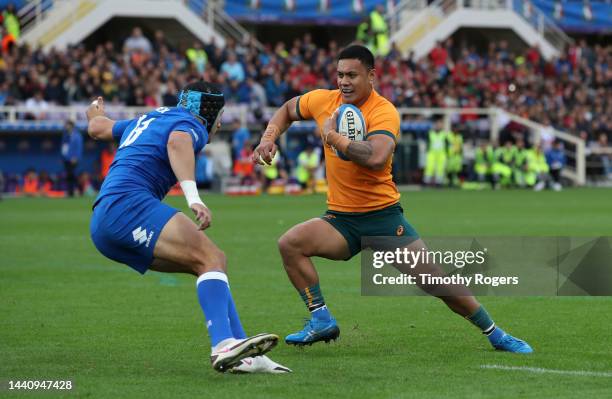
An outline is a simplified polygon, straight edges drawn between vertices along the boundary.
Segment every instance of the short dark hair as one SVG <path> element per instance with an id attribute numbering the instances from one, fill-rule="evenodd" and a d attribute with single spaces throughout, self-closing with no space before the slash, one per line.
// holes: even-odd
<path id="1" fill-rule="evenodd" d="M 224 106 L 224 97 L 222 92 L 218 85 L 201 80 L 187 84 L 179 94 L 178 99 L 177 107 L 185 108 L 190 112 L 203 119 L 207 128 L 211 129 L 213 124 L 219 113 Z"/>
<path id="2" fill-rule="evenodd" d="M 341 50 L 337 58 L 338 61 L 345 59 L 357 59 L 365 66 L 368 71 L 374 68 L 374 57 L 371 51 L 367 47 L 360 45 L 351 45 Z"/>

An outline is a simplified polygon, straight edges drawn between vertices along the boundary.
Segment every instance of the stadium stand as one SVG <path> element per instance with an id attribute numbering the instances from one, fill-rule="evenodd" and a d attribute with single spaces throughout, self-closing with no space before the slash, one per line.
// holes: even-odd
<path id="1" fill-rule="evenodd" d="M 240 21 L 248 21 L 285 24 L 306 23 L 317 25 L 329 25 L 355 24 L 361 20 L 364 11 L 373 9 L 381 1 L 375 0 L 359 0 L 339 2 L 333 2 L 329 0 L 309 0 L 293 1 L 289 0 L 276 2 L 254 1 L 226 0 L 224 8 L 228 14 Z"/>
<path id="2" fill-rule="evenodd" d="M 563 30 L 573 33 L 590 33 L 609 34 L 612 30 L 612 5 L 609 1 L 603 0 L 596 0 L 592 1 L 584 0 L 568 0 L 564 1 L 556 0 L 533 0 L 533 4 L 540 9 L 545 12 L 547 16 L 556 22 Z"/>
<path id="3" fill-rule="evenodd" d="M 386 58 L 377 58 L 378 90 L 400 107 L 436 107 L 483 108 L 497 106 L 530 119 L 552 125 L 564 131 L 592 140 L 600 133 L 612 134 L 612 93 L 608 89 L 612 46 L 589 46 L 583 41 L 565 51 L 559 58 L 548 62 L 543 60 L 537 48 L 530 48 L 520 54 L 511 52 L 504 41 L 490 44 L 486 52 L 481 54 L 473 47 L 462 47 L 450 40 L 438 44 L 427 58 L 418 61 L 392 51 Z M 173 104 L 176 87 L 201 76 L 196 64 L 186 58 L 186 51 L 169 49 L 164 43 L 163 32 L 159 32 L 151 53 L 138 49 L 116 49 L 110 41 L 90 51 L 79 45 L 64 51 L 45 52 L 25 46 L 16 46 L 2 57 L 3 67 L 0 73 L 0 106 L 21 105 L 32 110 L 18 119 L 45 119 L 43 111 L 51 105 L 70 105 L 87 103 L 96 94 L 103 94 L 111 104 L 148 107 Z M 310 46 L 306 40 L 295 40 L 289 49 L 268 45 L 262 50 L 230 41 L 223 49 L 207 43 L 203 46 L 207 60 L 203 73 L 204 78 L 222 84 L 229 105 L 245 104 L 256 110 L 266 106 L 277 106 L 289 98 L 317 87 L 330 88 L 335 86 L 333 62 L 338 47 L 332 43 L 328 49 Z M 2 130 L 14 130 L 16 126 L 2 123 Z M 231 68 L 240 71 L 234 76 Z"/>
<path id="4" fill-rule="evenodd" d="M 536 47 L 521 53 L 511 53 L 504 41 L 491 44 L 485 53 L 480 53 L 473 47 L 462 47 L 449 40 L 438 44 L 427 58 L 418 61 L 395 52 L 377 60 L 379 92 L 400 107 L 482 107 L 498 106 L 516 114 L 552 125 L 560 129 L 591 140 L 600 132 L 612 134 L 612 93 L 608 89 L 612 46 L 588 46 L 584 40 L 565 51 L 559 58 L 549 62 L 543 60 Z M 175 90 L 187 81 L 201 77 L 195 64 L 186 58 L 185 51 L 169 49 L 163 42 L 163 32 L 159 32 L 151 53 L 138 49 L 115 49 L 110 41 L 90 51 L 79 45 L 64 51 L 45 52 L 25 46 L 17 46 L 2 56 L 3 64 L 0 73 L 0 105 L 22 105 L 33 110 L 19 119 L 42 119 L 44 109 L 54 105 L 70 105 L 87 103 L 96 94 L 103 94 L 111 104 L 150 107 L 173 104 Z M 308 39 L 295 41 L 288 50 L 268 45 L 262 50 L 230 41 L 223 49 L 210 44 L 203 45 L 207 60 L 203 74 L 204 78 L 221 84 L 229 104 L 245 104 L 255 109 L 264 106 L 277 106 L 289 98 L 317 87 L 332 88 L 335 84 L 333 61 L 338 47 L 332 43 L 329 48 L 318 48 L 304 44 Z M 13 130 L 15 126 L 2 124 L 3 130 Z M 240 71 L 234 76 L 230 68 Z"/>
<path id="5" fill-rule="evenodd" d="M 281 42 L 262 45 L 251 38 L 240 42 L 228 36 L 223 47 L 213 42 L 170 42 L 163 30 L 146 31 L 143 37 L 133 25 L 136 38 L 125 37 L 121 46 L 109 41 L 90 48 L 82 44 L 47 51 L 20 43 L 3 50 L 0 65 L 0 132 L 7 133 L 0 137 L 0 170 L 17 177 L 33 166 L 53 174 L 61 172 L 61 166 L 56 160 L 57 135 L 67 117 L 76 120 L 77 126 L 84 127 L 80 111 L 95 95 L 103 95 L 111 108 L 136 107 L 131 112 L 175 103 L 176 90 L 190 80 L 201 78 L 221 84 L 228 104 L 227 122 L 242 114 L 256 129 L 270 114 L 270 107 L 278 106 L 291 97 L 316 88 L 335 88 L 334 60 L 340 46 L 332 40 L 324 46 L 316 45 L 308 33 L 288 44 Z M 600 141 L 601 134 L 612 140 L 612 91 L 608 90 L 611 77 L 612 45 L 589 44 L 583 39 L 565 49 L 557 58 L 546 60 L 537 47 L 517 49 L 504 40 L 495 41 L 483 48 L 450 39 L 438 43 L 426 57 L 417 60 L 412 53 L 405 55 L 393 47 L 386 57 L 377 57 L 378 91 L 403 109 L 487 109 L 500 108 L 520 117 L 568 133 L 585 141 L 587 146 Z M 405 111 L 402 130 L 422 139 L 432 125 L 426 113 Z M 489 127 L 478 114 L 467 112 L 452 120 L 473 138 L 480 138 L 478 131 L 488 131 Z M 81 170 L 96 176 L 99 153 L 105 147 L 87 140 Z M 20 156 L 19 148 L 27 148 L 38 154 L 36 165 Z M 312 123 L 295 126 L 294 132 L 307 134 L 313 130 Z M 15 132 L 40 132 L 27 143 Z M 227 12 L 232 8 L 238 2 L 226 2 Z M 289 151 L 297 156 L 302 149 L 294 148 Z M 70 106 L 57 112 L 59 106 Z M 117 117 L 129 115 L 118 113 Z"/>

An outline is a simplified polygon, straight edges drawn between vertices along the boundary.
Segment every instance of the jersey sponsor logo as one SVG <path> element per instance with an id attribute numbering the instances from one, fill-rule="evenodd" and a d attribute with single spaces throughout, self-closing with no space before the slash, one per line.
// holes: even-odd
<path id="1" fill-rule="evenodd" d="M 149 231 L 151 232 L 147 233 L 147 230 L 142 228 L 140 225 L 139 227 L 133 230 L 132 233 L 134 241 L 139 243 L 140 245 L 144 244 L 148 248 L 150 244 L 150 242 L 154 234 L 154 231 Z"/>
<path id="2" fill-rule="evenodd" d="M 152 238 L 154 234 L 154 231 L 150 231 L 148 236 L 147 239 L 145 246 L 148 248 L 150 244 Z"/>
<path id="3" fill-rule="evenodd" d="M 144 244 L 147 240 L 147 231 L 140 226 L 139 227 L 133 230 L 132 233 L 134 241 L 139 242 L 139 244 Z"/>

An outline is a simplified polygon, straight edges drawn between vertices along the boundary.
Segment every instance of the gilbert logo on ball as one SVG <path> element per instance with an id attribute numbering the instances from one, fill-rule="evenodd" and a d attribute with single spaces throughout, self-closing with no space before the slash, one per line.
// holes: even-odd
<path id="1" fill-rule="evenodd" d="M 361 141 L 365 139 L 366 129 L 367 129 L 363 115 L 357 107 L 351 104 L 342 104 L 338 109 L 338 115 L 336 128 L 337 132 L 353 141 Z M 346 161 L 351 160 L 341 152 L 334 149 L 338 157 Z"/>

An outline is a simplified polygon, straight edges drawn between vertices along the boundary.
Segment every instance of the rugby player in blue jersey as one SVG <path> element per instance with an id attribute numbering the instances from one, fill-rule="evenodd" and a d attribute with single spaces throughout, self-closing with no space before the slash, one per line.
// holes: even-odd
<path id="1" fill-rule="evenodd" d="M 211 364 L 216 371 L 282 373 L 291 371 L 262 355 L 277 345 L 278 337 L 272 334 L 263 334 L 247 337 L 241 325 L 228 285 L 225 254 L 201 231 L 211 226 L 212 214 L 200 198 L 194 179 L 195 156 L 208 142 L 218 129 L 224 104 L 223 95 L 215 85 L 201 81 L 188 84 L 179 94 L 177 107 L 162 107 L 134 119 L 115 121 L 105 116 L 103 99 L 99 97 L 87 109 L 88 133 L 92 138 L 100 140 L 115 140 L 119 142 L 117 153 L 94 205 L 90 228 L 91 237 L 98 250 L 106 257 L 129 266 L 143 274 L 148 270 L 172 273 L 188 273 L 197 277 L 197 295 L 204 314 L 211 342 Z M 182 213 L 161 202 L 169 190 L 178 180 L 196 219 L 197 224 Z"/>

